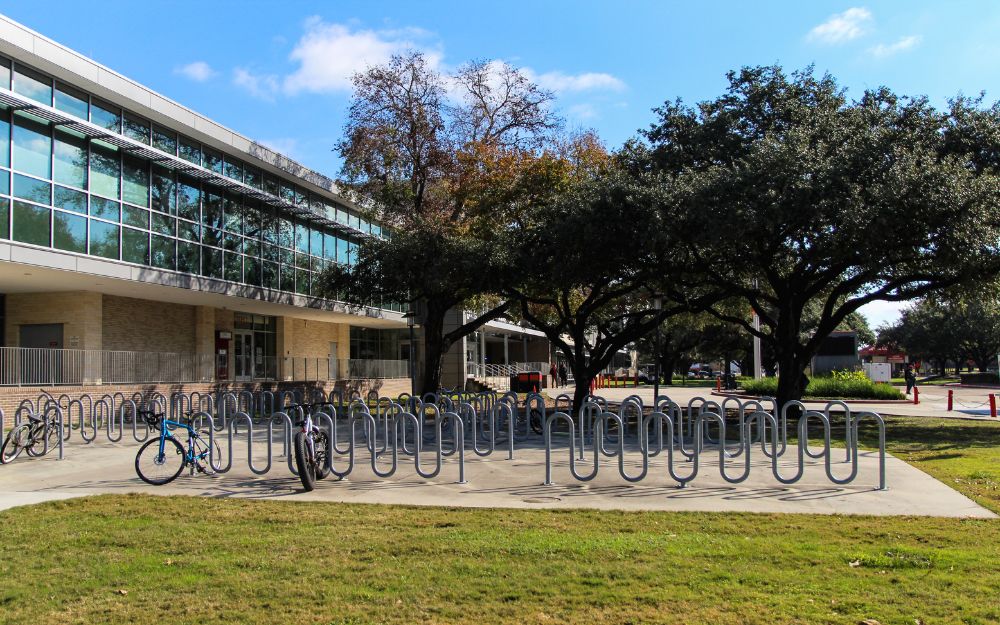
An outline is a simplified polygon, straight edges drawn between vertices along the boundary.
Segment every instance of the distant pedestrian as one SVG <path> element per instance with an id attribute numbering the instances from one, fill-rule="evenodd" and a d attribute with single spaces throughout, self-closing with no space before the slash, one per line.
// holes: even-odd
<path id="1" fill-rule="evenodd" d="M 907 364 L 904 374 L 904 378 L 906 385 L 906 393 L 908 396 L 916 386 L 916 375 L 912 366 Z"/>
<path id="2" fill-rule="evenodd" d="M 567 371 L 566 367 L 564 363 L 559 365 L 558 371 L 559 377 L 563 386 L 567 385 L 568 383 Z"/>
<path id="3" fill-rule="evenodd" d="M 555 388 L 558 384 L 558 378 L 557 380 L 558 371 L 555 362 L 551 362 L 550 365 L 549 375 L 550 375 L 552 382 L 552 387 Z"/>

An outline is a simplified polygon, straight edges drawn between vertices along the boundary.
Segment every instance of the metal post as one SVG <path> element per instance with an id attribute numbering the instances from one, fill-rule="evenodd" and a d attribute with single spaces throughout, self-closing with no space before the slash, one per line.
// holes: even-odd
<path id="1" fill-rule="evenodd" d="M 411 385 L 411 395 L 416 394 L 415 381 L 415 341 L 414 336 L 415 312 L 411 309 L 407 315 L 407 322 L 409 334 L 409 347 L 408 360 Z"/>
<path id="2" fill-rule="evenodd" d="M 658 319 L 655 332 L 654 365 L 654 385 L 653 406 L 655 411 L 659 394 L 660 374 L 661 374 L 659 358 L 660 354 L 661 332 L 659 319 Z M 654 309 L 658 311 L 662 310 L 662 297 L 656 296 L 653 301 Z M 672 371 L 667 373 L 672 376 Z M 641 413 L 639 419 L 641 420 Z"/>

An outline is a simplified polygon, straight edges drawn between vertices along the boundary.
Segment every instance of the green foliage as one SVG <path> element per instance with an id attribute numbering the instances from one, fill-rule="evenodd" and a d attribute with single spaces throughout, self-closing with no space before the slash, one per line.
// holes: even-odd
<path id="1" fill-rule="evenodd" d="M 862 372 L 834 372 L 831 376 L 812 378 L 805 390 L 803 397 L 861 399 L 896 400 L 905 398 L 895 387 L 885 383 L 874 383 Z M 756 380 L 747 378 L 742 385 L 744 390 L 750 394 L 762 396 L 776 396 L 778 389 L 778 378 L 772 377 L 767 377 Z"/>

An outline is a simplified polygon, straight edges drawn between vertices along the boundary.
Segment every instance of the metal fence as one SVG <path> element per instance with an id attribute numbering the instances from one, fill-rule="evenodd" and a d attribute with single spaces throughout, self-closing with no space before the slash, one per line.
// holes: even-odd
<path id="1" fill-rule="evenodd" d="M 37 386 L 208 382 L 215 381 L 217 364 L 213 354 L 6 347 L 0 347 L 0 386 Z M 409 363 L 405 360 L 368 360 L 297 357 L 286 357 L 259 371 L 246 367 L 246 378 L 235 379 L 314 381 L 348 379 L 409 378 Z M 228 370 L 229 378 L 241 375 L 239 371 Z"/>

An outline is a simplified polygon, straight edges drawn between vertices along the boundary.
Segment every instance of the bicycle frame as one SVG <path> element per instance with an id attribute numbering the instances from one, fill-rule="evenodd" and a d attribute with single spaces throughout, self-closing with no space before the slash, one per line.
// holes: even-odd
<path id="1" fill-rule="evenodd" d="M 196 463 L 207 458 L 211 464 L 211 445 L 206 445 L 206 451 L 196 454 L 195 445 L 196 440 L 201 440 L 201 436 L 197 432 L 192 425 L 169 420 L 165 418 L 161 422 L 161 428 L 159 447 L 159 454 L 161 458 L 165 452 L 165 443 L 168 438 L 176 439 L 171 429 L 180 428 L 186 430 L 188 439 L 186 447 L 184 460 L 185 464 L 189 466 L 192 475 L 194 474 Z"/>

